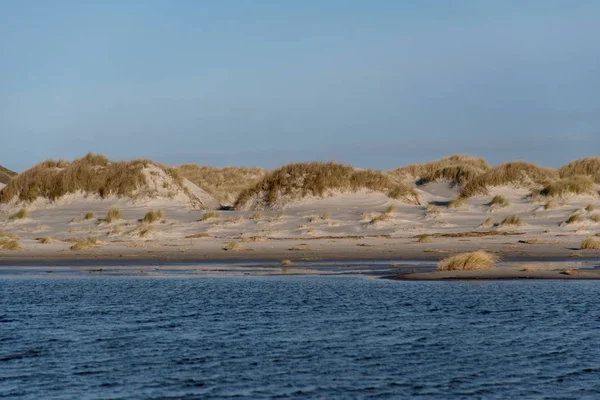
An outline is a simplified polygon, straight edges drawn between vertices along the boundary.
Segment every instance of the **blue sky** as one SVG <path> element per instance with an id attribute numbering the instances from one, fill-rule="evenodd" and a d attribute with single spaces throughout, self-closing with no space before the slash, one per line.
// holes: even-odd
<path id="1" fill-rule="evenodd" d="M 256 165 L 270 168 L 292 161 L 333 159 L 363 167 L 390 168 L 459 152 L 486 157 L 491 163 L 524 158 L 550 167 L 600 152 L 600 2 L 571 0 L 559 1 L 376 1 L 260 1 L 184 1 L 0 1 L 0 164 L 21 171 L 46 158 L 76 158 L 92 150 L 115 159 L 149 158 L 169 164 Z"/>

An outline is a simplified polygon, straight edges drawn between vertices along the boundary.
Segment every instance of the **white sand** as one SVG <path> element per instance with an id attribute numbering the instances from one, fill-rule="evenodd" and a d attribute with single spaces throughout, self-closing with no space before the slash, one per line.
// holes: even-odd
<path id="1" fill-rule="evenodd" d="M 589 196 L 557 199 L 558 208 L 544 211 L 543 203 L 533 203 L 525 189 L 495 188 L 489 195 L 473 197 L 463 208 L 453 209 L 447 207 L 448 202 L 457 197 L 457 190 L 446 183 L 433 183 L 417 188 L 422 205 L 412 205 L 389 199 L 385 194 L 363 191 L 341 194 L 323 199 L 307 199 L 287 205 L 282 210 L 250 211 L 217 211 L 218 217 L 202 221 L 205 211 L 199 207 L 217 208 L 217 203 L 203 191 L 188 182 L 189 194 L 164 189 L 164 178 L 154 174 L 154 193 L 134 199 L 101 199 L 76 195 L 68 196 L 55 203 L 37 202 L 29 207 L 30 215 L 25 220 L 12 221 L 8 219 L 21 205 L 3 206 L 0 210 L 0 231 L 18 235 L 22 250 L 0 252 L 0 261 L 103 258 L 181 260 L 195 261 L 213 259 L 229 260 L 334 259 L 437 259 L 453 252 L 483 249 L 496 252 L 503 257 L 547 258 L 576 256 L 595 257 L 600 255 L 600 251 L 577 251 L 582 240 L 600 231 L 600 225 L 591 221 L 592 212 L 584 211 L 587 204 L 595 204 L 600 211 L 600 200 Z M 468 232 L 507 232 L 507 236 L 461 237 L 435 237 L 423 243 L 417 243 L 415 236 L 425 234 L 436 235 L 463 233 Z M 490 216 L 495 224 L 510 215 L 517 215 L 527 224 L 519 227 L 479 227 Z M 78 251 L 69 250 L 74 240 L 95 237 L 100 242 L 91 248 Z M 164 219 L 151 225 L 139 222 L 150 209 L 163 211 Z M 510 200 L 509 207 L 493 209 L 487 205 L 495 194 L 502 194 Z M 110 224 L 101 221 L 110 207 L 118 207 L 123 219 Z M 583 223 L 563 224 L 578 209 L 586 217 Z M 371 222 L 389 207 L 395 207 L 386 220 Z M 437 204 L 438 214 L 427 214 L 427 203 Z M 227 251 L 222 248 L 231 241 L 238 243 L 236 251 Z M 35 238 L 50 237 L 57 239 L 43 245 Z M 95 218 L 84 222 L 83 217 L 86 212 L 94 212 Z M 539 240 L 536 244 L 519 243 L 532 239 Z"/>

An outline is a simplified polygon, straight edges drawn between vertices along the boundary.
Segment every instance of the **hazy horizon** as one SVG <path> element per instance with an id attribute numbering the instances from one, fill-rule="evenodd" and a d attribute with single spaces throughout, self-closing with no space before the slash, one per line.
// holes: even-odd
<path id="1" fill-rule="evenodd" d="M 518 158 L 554 168 L 574 159 L 597 155 L 600 144 L 599 49 L 598 3 L 584 1 L 477 2 L 472 0 L 449 3 L 383 1 L 337 1 L 282 3 L 271 1 L 211 3 L 188 1 L 173 3 L 158 1 L 91 4 L 72 1 L 40 2 L 4 2 L 0 7 L 0 50 L 2 55 L 0 90 L 0 165 L 20 172 L 47 158 L 78 158 L 89 152 L 102 153 L 112 159 L 148 158 L 174 166 L 185 163 L 274 167 L 293 161 L 334 160 L 367 168 L 388 169 L 459 153 L 483 157 L 493 164 Z"/>

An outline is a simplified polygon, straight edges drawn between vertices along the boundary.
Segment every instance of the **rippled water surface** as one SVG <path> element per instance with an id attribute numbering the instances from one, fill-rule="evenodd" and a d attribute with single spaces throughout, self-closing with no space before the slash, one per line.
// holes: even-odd
<path id="1" fill-rule="evenodd" d="M 434 398 L 600 398 L 600 282 L 399 282 L 353 278 L 268 278 L 162 279 L 95 278 L 83 279 L 0 279 L 0 398 L 21 399 L 242 398 L 392 398 L 415 396 Z"/>

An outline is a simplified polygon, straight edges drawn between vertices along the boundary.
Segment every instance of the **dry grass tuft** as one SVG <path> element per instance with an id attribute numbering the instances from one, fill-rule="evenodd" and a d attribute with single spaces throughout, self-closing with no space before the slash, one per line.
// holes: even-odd
<path id="1" fill-rule="evenodd" d="M 48 244 L 52 242 L 52 238 L 50 237 L 41 237 L 36 239 L 42 244 Z"/>
<path id="2" fill-rule="evenodd" d="M 456 255 L 446 258 L 440 261 L 437 266 L 437 271 L 475 270 L 488 269 L 493 268 L 499 259 L 497 256 L 484 251 L 476 251 Z"/>
<path id="3" fill-rule="evenodd" d="M 599 239 L 595 237 L 589 237 L 582 242 L 580 249 L 585 250 L 585 249 L 600 250 L 600 239 Z"/>
<path id="4" fill-rule="evenodd" d="M 71 250 L 76 251 L 87 249 L 94 247 L 97 243 L 97 239 L 92 237 L 89 237 L 85 239 L 78 239 L 75 243 L 75 244 L 70 247 Z"/>
<path id="5" fill-rule="evenodd" d="M 240 192 L 258 183 L 265 175 L 266 171 L 260 168 L 248 167 L 232 167 L 216 168 L 208 166 L 201 166 L 194 164 L 186 164 L 177 168 L 183 177 L 187 179 L 203 189 L 222 203 L 226 203 L 233 202 Z"/>
<path id="6" fill-rule="evenodd" d="M 17 175 L 15 172 L 8 169 L 4 167 L 0 166 L 0 183 L 4 184 L 8 184 L 13 177 Z"/>
<path id="7" fill-rule="evenodd" d="M 111 195 L 122 196 L 132 196 L 134 192 L 146 184 L 146 179 L 142 170 L 149 165 L 154 165 L 160 168 L 173 178 L 178 186 L 183 187 L 183 179 L 171 168 L 145 160 L 111 162 L 104 156 L 90 153 L 84 157 L 70 162 L 62 160 L 57 161 L 51 160 L 45 161 L 26 171 L 14 177 L 0 193 L 0 203 L 6 203 L 14 199 L 21 201 L 30 202 L 40 197 L 55 200 L 67 194 L 81 192 L 96 195 L 105 198 Z"/>
<path id="8" fill-rule="evenodd" d="M 113 207 L 108 210 L 107 215 L 105 219 L 105 222 L 110 224 L 120 219 L 121 219 L 121 217 L 120 210 L 114 207 Z"/>
<path id="9" fill-rule="evenodd" d="M 349 166 L 333 162 L 310 162 L 289 164 L 273 171 L 268 174 L 255 185 L 241 192 L 234 205 L 234 209 L 243 209 L 253 200 L 258 207 L 271 207 L 277 204 L 283 198 L 290 200 L 296 200 L 308 196 L 323 197 L 334 191 L 354 191 L 365 189 L 386 193 L 390 198 L 403 199 L 410 202 L 418 203 L 417 193 L 410 187 L 398 181 L 392 179 L 391 175 L 379 171 L 369 170 L 359 170 Z"/>
<path id="10" fill-rule="evenodd" d="M 488 204 L 488 206 L 493 207 L 498 207 L 502 208 L 503 207 L 507 207 L 510 203 L 508 199 L 504 196 L 500 195 L 496 195 Z"/>
<path id="11" fill-rule="evenodd" d="M 217 212 L 213 211 L 208 211 L 204 213 L 201 220 L 204 221 L 210 220 L 211 219 L 215 219 L 219 218 L 219 214 Z"/>
<path id="12" fill-rule="evenodd" d="M 545 203 L 544 208 L 546 210 L 553 209 L 557 207 L 557 205 L 556 201 L 552 200 L 550 200 Z"/>
<path id="13" fill-rule="evenodd" d="M 426 214 L 429 215 L 434 216 L 438 216 L 441 212 L 440 208 L 432 204 L 428 204 L 427 208 L 426 209 Z"/>
<path id="14" fill-rule="evenodd" d="M 586 194 L 591 195 L 597 195 L 595 184 L 591 177 L 587 176 L 578 175 L 557 180 L 549 183 L 542 189 L 541 194 L 547 196 L 558 197 L 556 196 L 577 195 L 582 195 Z"/>
<path id="15" fill-rule="evenodd" d="M 568 219 L 567 218 L 566 224 L 570 224 L 581 223 L 585 221 L 586 219 L 584 215 L 579 212 L 574 212 L 576 213 L 571 214 Z"/>
<path id="16" fill-rule="evenodd" d="M 382 222 L 389 221 L 391 218 L 391 214 L 387 213 L 381 213 L 370 220 L 369 224 L 374 225 Z"/>
<path id="17" fill-rule="evenodd" d="M 233 241 L 224 245 L 223 250 L 228 251 L 241 251 L 242 249 L 242 248 L 238 242 Z"/>
<path id="18" fill-rule="evenodd" d="M 289 266 L 293 265 L 293 262 L 291 260 L 287 259 L 281 261 L 281 266 Z"/>
<path id="19" fill-rule="evenodd" d="M 600 213 L 598 213 L 591 215 L 590 218 L 594 223 L 600 223 Z"/>
<path id="20" fill-rule="evenodd" d="M 518 186 L 545 185 L 556 178 L 557 174 L 555 170 L 540 167 L 536 165 L 520 161 L 513 161 L 501 165 L 491 169 L 484 173 L 468 181 L 461 190 L 461 195 L 465 197 L 470 197 L 479 194 L 487 194 L 490 187 L 513 185 Z"/>
<path id="21" fill-rule="evenodd" d="M 261 219 L 262 215 L 261 213 L 257 211 L 258 212 L 254 212 L 250 217 L 251 220 L 257 221 Z"/>
<path id="22" fill-rule="evenodd" d="M 560 178 L 570 178 L 575 176 L 579 176 L 583 175 L 588 176 L 596 183 L 600 183 L 600 157 L 589 157 L 587 158 L 573 161 L 561 167 L 558 171 Z"/>
<path id="23" fill-rule="evenodd" d="M 0 250 L 18 250 L 22 248 L 21 246 L 16 240 L 4 237 L 0 237 Z"/>
<path id="24" fill-rule="evenodd" d="M 29 215 L 27 210 L 22 208 L 17 212 L 9 217 L 9 220 L 13 221 L 14 220 L 18 220 L 27 218 L 28 216 Z"/>
<path id="25" fill-rule="evenodd" d="M 151 211 L 147 212 L 142 220 L 143 223 L 147 223 L 151 224 L 162 219 L 163 217 L 163 212 L 160 210 L 149 210 Z"/>
<path id="26" fill-rule="evenodd" d="M 595 211 L 596 208 L 594 204 L 588 204 L 585 208 L 585 209 L 587 212 L 591 212 Z"/>
<path id="27" fill-rule="evenodd" d="M 500 226 L 520 226 L 525 225 L 525 224 L 518 215 L 512 215 L 505 218 L 500 222 Z"/>
<path id="28" fill-rule="evenodd" d="M 479 227 L 486 228 L 490 227 L 494 225 L 493 220 L 491 217 L 489 217 L 479 225 Z"/>
<path id="29" fill-rule="evenodd" d="M 432 236 L 428 234 L 423 234 L 418 236 L 417 241 L 419 243 L 428 243 L 432 241 Z"/>
<path id="30" fill-rule="evenodd" d="M 467 204 L 467 200 L 465 197 L 459 196 L 458 197 L 449 202 L 448 207 L 449 208 L 453 209 L 460 208 L 466 205 Z"/>
<path id="31" fill-rule="evenodd" d="M 95 214 L 92 212 L 86 212 L 83 219 L 86 220 L 90 220 L 94 218 L 95 218 Z"/>

